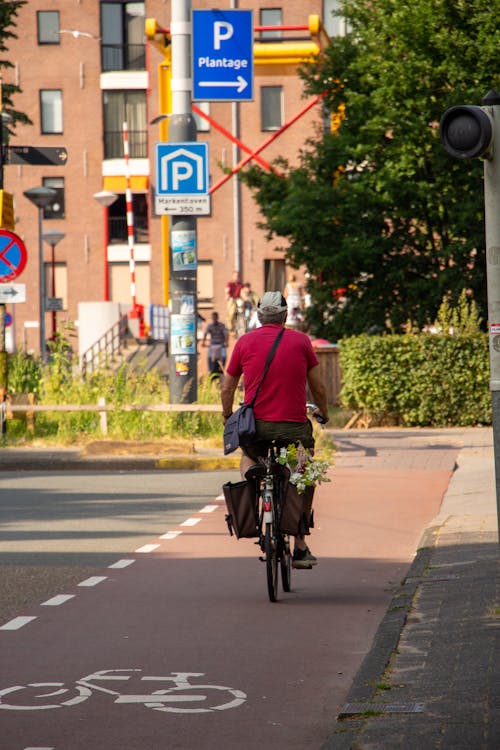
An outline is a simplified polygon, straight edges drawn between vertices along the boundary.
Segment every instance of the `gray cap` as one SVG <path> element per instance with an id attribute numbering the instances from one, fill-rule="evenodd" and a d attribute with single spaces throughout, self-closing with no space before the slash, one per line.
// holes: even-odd
<path id="1" fill-rule="evenodd" d="M 274 313 L 284 312 L 287 311 L 287 303 L 280 291 L 270 291 L 264 293 L 260 299 L 257 308 L 263 312 Z"/>

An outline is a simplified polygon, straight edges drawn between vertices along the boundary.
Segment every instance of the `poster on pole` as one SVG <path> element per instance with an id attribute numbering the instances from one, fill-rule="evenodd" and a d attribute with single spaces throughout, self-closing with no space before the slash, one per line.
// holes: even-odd
<path id="1" fill-rule="evenodd" d="M 171 233 L 171 241 L 173 260 L 173 271 L 186 270 L 196 270 L 197 264 L 196 231 L 192 230 L 173 230 Z"/>
<path id="2" fill-rule="evenodd" d="M 189 315 L 171 314 L 171 327 L 170 350 L 171 354 L 175 355 L 192 354 L 196 354 L 196 334 L 195 319 L 194 315 Z"/>

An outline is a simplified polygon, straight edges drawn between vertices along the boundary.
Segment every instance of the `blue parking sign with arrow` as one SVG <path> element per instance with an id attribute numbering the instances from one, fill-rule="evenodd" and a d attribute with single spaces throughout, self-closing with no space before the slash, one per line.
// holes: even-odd
<path id="1" fill-rule="evenodd" d="M 192 10 L 192 52 L 193 74 L 193 100 L 198 101 L 253 101 L 253 15 L 251 10 L 213 10 Z"/>

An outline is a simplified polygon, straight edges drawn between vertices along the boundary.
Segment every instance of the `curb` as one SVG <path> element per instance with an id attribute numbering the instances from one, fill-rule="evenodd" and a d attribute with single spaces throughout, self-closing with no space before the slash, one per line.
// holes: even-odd
<path id="1" fill-rule="evenodd" d="M 228 458 L 224 457 L 168 457 L 155 460 L 155 468 L 164 470 L 168 469 L 175 470 L 196 470 L 205 471 L 229 469 L 238 469 L 240 465 L 240 461 L 239 457 L 232 457 Z"/>
<path id="2" fill-rule="evenodd" d="M 206 471 L 239 469 L 240 460 L 238 456 L 225 457 L 221 456 L 180 455 L 164 456 L 145 455 L 139 456 L 133 454 L 125 455 L 104 454 L 89 456 L 83 455 L 78 452 L 59 453 L 55 451 L 42 451 L 37 453 L 21 452 L 16 451 L 13 455 L 0 454 L 0 472 L 45 472 L 68 471 L 78 472 L 83 471 L 151 471 L 155 470 L 174 471 Z"/>
<path id="3" fill-rule="evenodd" d="M 377 684 L 382 682 L 385 671 L 398 644 L 409 614 L 422 577 L 433 555 L 437 533 L 440 527 L 432 527 L 425 532 L 414 559 L 407 572 L 404 579 L 392 597 L 386 613 L 377 630 L 371 649 L 365 657 L 355 677 L 344 704 L 337 715 L 333 732 L 319 750 L 351 750 L 356 746 L 355 741 L 363 730 L 365 720 L 369 719 L 370 713 L 376 713 L 381 701 L 376 699 Z"/>

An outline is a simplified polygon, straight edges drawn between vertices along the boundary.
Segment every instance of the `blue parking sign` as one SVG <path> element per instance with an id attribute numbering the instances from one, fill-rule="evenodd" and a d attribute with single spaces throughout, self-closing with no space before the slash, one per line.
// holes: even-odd
<path id="1" fill-rule="evenodd" d="M 208 193 L 208 144 L 204 142 L 190 142 L 168 143 L 161 142 L 156 144 L 156 190 L 158 195 L 203 195 Z"/>
<path id="2" fill-rule="evenodd" d="M 240 9 L 222 10 L 211 10 L 192 10 L 192 17 L 193 100 L 198 101 L 249 101 L 253 99 L 253 11 Z"/>

